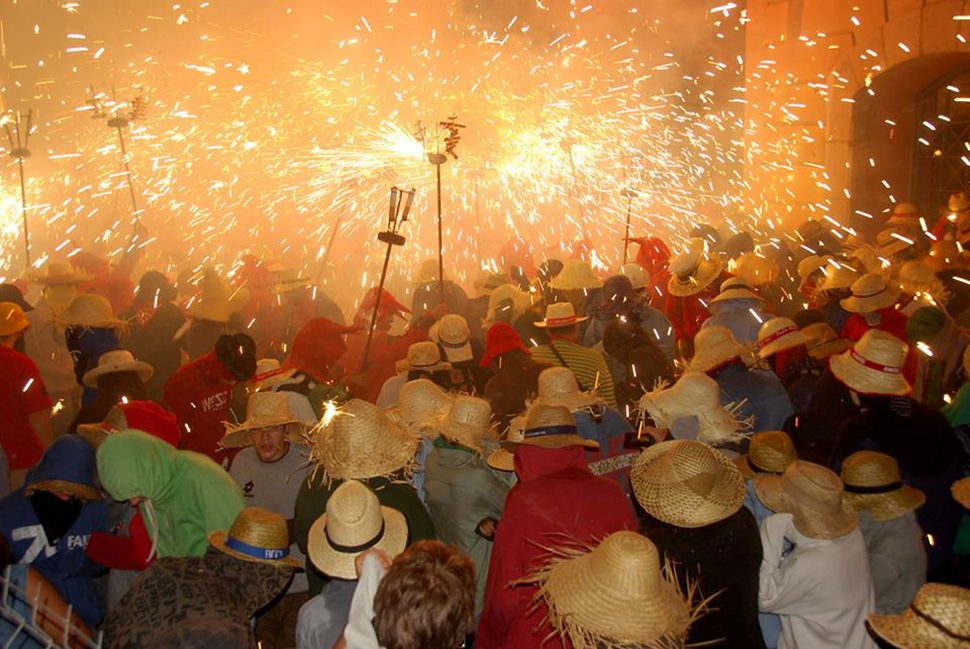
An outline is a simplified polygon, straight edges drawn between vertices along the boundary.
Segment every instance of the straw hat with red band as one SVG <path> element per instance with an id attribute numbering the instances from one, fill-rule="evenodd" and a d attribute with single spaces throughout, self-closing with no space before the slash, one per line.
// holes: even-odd
<path id="1" fill-rule="evenodd" d="M 330 367 L 340 359 L 346 351 L 346 345 L 343 336 L 358 331 L 360 327 L 340 325 L 324 318 L 313 318 L 296 335 L 288 355 L 281 367 L 285 370 L 294 369 L 307 374 L 317 381 L 325 381 L 329 378 Z"/>
<path id="2" fill-rule="evenodd" d="M 298 371 L 294 368 L 283 369 L 277 359 L 268 358 L 258 360 L 255 373 L 251 380 L 253 390 L 263 390 L 284 383 L 288 380 Z"/>
<path id="3" fill-rule="evenodd" d="M 870 328 L 854 346 L 841 354 L 830 356 L 829 361 L 830 370 L 838 380 L 855 392 L 865 395 L 900 396 L 908 393 L 912 389 L 902 374 L 908 348 L 906 344 L 886 332 Z"/>
<path id="4" fill-rule="evenodd" d="M 495 323 L 487 330 L 485 341 L 485 351 L 480 363 L 481 368 L 489 367 L 495 359 L 513 350 L 517 349 L 526 354 L 531 354 L 528 348 L 523 344 L 519 335 L 514 328 L 505 323 Z"/>
<path id="5" fill-rule="evenodd" d="M 856 313 L 870 313 L 880 309 L 891 307 L 898 299 L 901 293 L 899 288 L 891 284 L 880 274 L 871 273 L 862 276 L 853 283 L 851 287 L 852 295 L 840 301 L 841 306 L 848 311 Z"/>
<path id="6" fill-rule="evenodd" d="M 810 337 L 799 329 L 791 319 L 782 317 L 777 317 L 766 321 L 759 330 L 757 345 L 759 349 L 759 357 L 766 358 L 776 353 L 806 344 L 811 341 Z"/>
<path id="7" fill-rule="evenodd" d="M 551 304 L 547 308 L 544 320 L 535 322 L 534 325 L 541 328 L 551 328 L 568 327 L 582 322 L 587 320 L 588 316 L 577 316 L 573 304 L 568 302 L 559 302 Z"/>

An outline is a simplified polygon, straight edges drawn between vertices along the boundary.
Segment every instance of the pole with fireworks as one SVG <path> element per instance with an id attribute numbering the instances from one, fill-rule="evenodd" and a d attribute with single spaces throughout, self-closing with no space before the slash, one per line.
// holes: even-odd
<path id="1" fill-rule="evenodd" d="M 106 119 L 107 127 L 116 129 L 120 146 L 122 160 L 129 190 L 133 215 L 137 221 L 139 210 L 130 166 L 125 137 L 125 131 L 133 121 L 144 119 L 147 100 L 140 92 L 133 98 L 126 113 L 121 109 L 123 105 L 113 102 L 114 110 L 109 113 L 105 106 L 105 95 L 101 93 L 95 93 L 92 88 L 88 102 L 93 111 L 92 119 Z"/>
<path id="2" fill-rule="evenodd" d="M 24 239 L 26 265 L 28 269 L 31 263 L 28 226 L 24 160 L 31 155 L 28 145 L 32 127 L 32 110 L 26 114 L 26 121 L 24 125 L 24 117 L 19 111 L 14 114 L 13 129 L 9 120 L 4 120 L 4 126 L 7 136 L 10 150 L 9 155 L 17 160 L 18 164 L 21 191 L 22 223 Z"/>
<path id="3" fill-rule="evenodd" d="M 632 201 L 638 194 L 637 190 L 630 188 L 625 188 L 621 191 L 621 195 L 627 199 L 627 206 L 625 224 L 625 232 L 623 240 L 623 265 L 626 265 L 628 257 L 628 249 L 630 237 L 631 218 L 632 208 Z"/>
<path id="4" fill-rule="evenodd" d="M 428 161 L 436 168 L 437 216 L 438 244 L 439 276 L 439 301 L 443 303 L 445 299 L 444 286 L 443 254 L 442 192 L 441 167 L 447 160 L 449 155 L 454 159 L 458 159 L 455 149 L 460 139 L 459 130 L 466 127 L 456 121 L 456 116 L 452 115 L 445 121 L 439 122 L 439 127 L 446 130 L 448 134 L 444 141 L 445 147 L 445 153 L 440 153 L 440 144 L 436 136 L 435 151 L 427 153 Z"/>
<path id="5" fill-rule="evenodd" d="M 362 358 L 361 373 L 365 372 L 368 366 L 369 352 L 379 313 L 380 304 L 385 285 L 390 258 L 394 246 L 403 246 L 406 240 L 404 236 L 399 233 L 402 225 L 407 221 L 413 202 L 416 189 L 404 190 L 397 187 L 391 187 L 388 220 L 388 230 L 378 233 L 378 240 L 387 244 L 387 249 L 378 287 L 375 298 L 372 316 Z"/>

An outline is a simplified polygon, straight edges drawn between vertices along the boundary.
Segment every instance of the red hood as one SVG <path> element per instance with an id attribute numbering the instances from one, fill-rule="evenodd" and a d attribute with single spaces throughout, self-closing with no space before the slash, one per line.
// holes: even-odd
<path id="1" fill-rule="evenodd" d="M 669 249 L 665 243 L 658 237 L 640 238 L 630 240 L 640 245 L 636 261 L 649 272 L 653 274 L 666 270 L 671 254 Z"/>
<path id="2" fill-rule="evenodd" d="M 590 474 L 585 449 L 581 446 L 571 446 L 557 449 L 526 445 L 519 445 L 516 449 L 514 456 L 514 467 L 519 480 L 523 482 L 562 472 L 569 469 L 574 469 Z"/>

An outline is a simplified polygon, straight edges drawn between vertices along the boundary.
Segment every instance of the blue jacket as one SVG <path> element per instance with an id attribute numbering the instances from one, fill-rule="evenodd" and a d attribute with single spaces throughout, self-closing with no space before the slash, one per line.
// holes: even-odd
<path id="1" fill-rule="evenodd" d="M 631 494 L 629 478 L 630 469 L 628 465 L 621 468 L 612 467 L 605 461 L 623 455 L 637 452 L 624 449 L 623 445 L 626 433 L 634 431 L 632 426 L 620 413 L 611 408 L 606 408 L 598 420 L 586 411 L 578 411 L 573 413 L 577 423 L 577 432 L 582 438 L 598 442 L 600 446 L 599 450 L 588 449 L 586 453 L 590 468 L 595 474 L 614 479 L 621 485 L 627 495 Z"/>
<path id="2" fill-rule="evenodd" d="M 764 301 L 754 299 L 733 299 L 720 302 L 713 302 L 708 305 L 708 311 L 713 315 L 703 322 L 701 329 L 712 326 L 725 326 L 731 330 L 736 340 L 742 344 L 757 343 L 758 333 L 764 321 L 772 317 L 766 310 Z M 752 315 L 752 310 L 759 316 Z"/>
<path id="3" fill-rule="evenodd" d="M 774 375 L 766 372 L 750 371 L 742 365 L 732 365 L 723 369 L 716 378 L 720 388 L 722 405 L 733 402 L 744 402 L 740 407 L 740 414 L 744 417 L 754 416 L 753 433 L 772 430 L 781 430 L 786 420 L 793 412 L 791 401 L 781 381 Z"/>

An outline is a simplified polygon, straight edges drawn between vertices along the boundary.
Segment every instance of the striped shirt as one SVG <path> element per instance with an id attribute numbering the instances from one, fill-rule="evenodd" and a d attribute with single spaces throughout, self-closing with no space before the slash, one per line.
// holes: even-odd
<path id="1" fill-rule="evenodd" d="M 599 351 L 581 346 L 575 343 L 563 340 L 557 340 L 551 343 L 565 362 L 565 366 L 572 370 L 583 390 L 592 390 L 596 385 L 598 394 L 610 407 L 617 408 L 614 390 L 614 382 L 605 359 Z M 549 345 L 540 345 L 531 349 L 532 358 L 547 361 L 559 366 L 563 364 Z"/>

